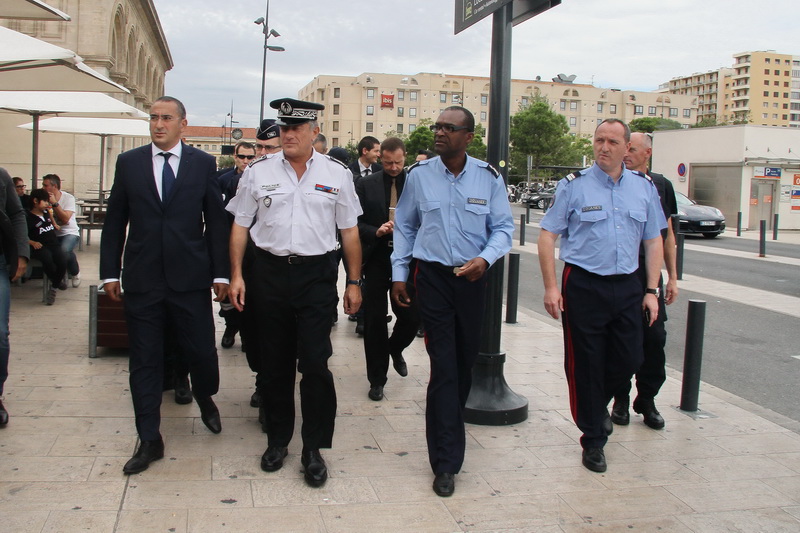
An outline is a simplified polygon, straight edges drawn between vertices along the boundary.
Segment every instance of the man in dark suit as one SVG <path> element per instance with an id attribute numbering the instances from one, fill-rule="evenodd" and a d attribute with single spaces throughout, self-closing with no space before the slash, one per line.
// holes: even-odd
<path id="1" fill-rule="evenodd" d="M 349 167 L 356 181 L 361 178 L 378 171 L 382 170 L 382 165 L 376 162 L 380 155 L 380 143 L 377 138 L 370 136 L 365 136 L 359 142 L 357 148 L 359 156 L 357 160 L 352 162 Z"/>
<path id="2" fill-rule="evenodd" d="M 407 365 L 401 353 L 414 339 L 420 323 L 417 306 L 401 307 L 392 302 L 392 309 L 397 318 L 390 338 L 385 317 L 387 310 L 387 295 L 391 288 L 391 255 L 393 247 L 394 210 L 404 186 L 406 174 L 404 167 L 406 154 L 405 144 L 399 138 L 389 137 L 379 146 L 384 169 L 357 180 L 356 187 L 363 213 L 357 220 L 362 249 L 364 283 L 363 296 L 364 322 L 364 346 L 368 379 L 371 386 L 368 395 L 374 402 L 383 399 L 383 390 L 386 383 L 390 356 L 399 375 L 404 377 L 408 375 Z M 413 291 L 413 283 L 407 286 Z"/>
<path id="3" fill-rule="evenodd" d="M 182 132 L 187 124 L 185 108 L 181 102 L 171 97 L 163 96 L 155 101 L 150 110 L 150 130 L 152 143 L 126 152 L 119 156 L 101 240 L 100 276 L 107 294 L 114 300 L 123 300 L 119 278 L 123 267 L 124 306 L 129 335 L 130 385 L 140 443 L 136 453 L 124 466 L 124 473 L 131 474 L 146 470 L 151 462 L 163 458 L 164 444 L 159 430 L 163 374 L 164 336 L 167 325 L 176 336 L 189 365 L 194 396 L 201 411 L 202 422 L 215 434 L 221 431 L 220 415 L 211 397 L 218 392 L 219 375 L 210 292 L 212 283 L 217 302 L 226 297 L 230 272 L 227 250 L 229 226 L 218 183 L 213 178 L 216 168 L 214 157 L 181 143 Z"/>

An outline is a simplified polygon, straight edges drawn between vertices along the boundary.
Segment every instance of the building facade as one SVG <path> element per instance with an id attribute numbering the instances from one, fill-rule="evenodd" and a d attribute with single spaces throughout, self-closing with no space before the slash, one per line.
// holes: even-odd
<path id="1" fill-rule="evenodd" d="M 422 119 L 433 121 L 444 108 L 453 105 L 462 105 L 474 113 L 476 122 L 487 128 L 489 120 L 489 78 L 431 73 L 401 74 L 364 73 L 357 76 L 318 75 L 298 92 L 299 99 L 324 104 L 325 109 L 320 116 L 321 131 L 327 136 L 330 147 L 357 143 L 366 134 L 382 139 L 391 134 L 406 135 L 414 131 Z M 572 134 L 591 137 L 599 122 L 607 118 L 617 118 L 626 122 L 643 117 L 661 117 L 676 120 L 686 127 L 696 122 L 697 97 L 648 92 L 601 88 L 590 85 L 564 82 L 514 79 L 511 84 L 511 113 L 515 113 L 537 96 L 547 98 L 553 110 L 565 116 Z"/>

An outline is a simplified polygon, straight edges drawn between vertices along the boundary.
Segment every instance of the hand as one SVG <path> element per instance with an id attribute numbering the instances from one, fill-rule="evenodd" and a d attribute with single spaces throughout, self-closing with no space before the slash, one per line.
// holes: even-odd
<path id="1" fill-rule="evenodd" d="M 407 292 L 405 282 L 393 282 L 391 292 L 391 297 L 392 301 L 402 307 L 410 307 L 412 301 Z"/>
<path id="2" fill-rule="evenodd" d="M 563 297 L 557 287 L 552 289 L 546 289 L 544 297 L 544 303 L 546 311 L 555 319 L 560 319 L 560 312 L 564 311 Z"/>
<path id="3" fill-rule="evenodd" d="M 664 289 L 665 290 L 664 294 L 665 300 L 666 305 L 670 305 L 677 299 L 679 291 L 677 285 L 677 280 L 669 279 Z"/>
<path id="4" fill-rule="evenodd" d="M 647 293 L 643 299 L 642 308 L 644 313 L 649 313 L 649 321 L 648 326 L 652 326 L 652 325 L 656 320 L 658 316 L 659 309 L 658 304 L 658 300 L 654 294 Z M 648 316 L 647 314 L 644 316 Z"/>
<path id="5" fill-rule="evenodd" d="M 52 204 L 57 203 L 54 193 L 49 193 L 49 203 Z"/>
<path id="6" fill-rule="evenodd" d="M 12 282 L 17 280 L 21 278 L 25 273 L 27 269 L 28 261 L 25 257 L 19 257 L 17 267 L 16 273 L 14 275 L 11 279 Z"/>
<path id="7" fill-rule="evenodd" d="M 459 272 L 455 275 L 461 277 L 466 277 L 468 281 L 473 282 L 482 278 L 488 266 L 488 262 L 484 259 L 480 257 L 472 259 L 459 268 Z"/>
<path id="8" fill-rule="evenodd" d="M 393 232 L 394 222 L 390 221 L 387 221 L 379 227 L 376 233 L 376 237 L 381 237 L 388 234 Z"/>
<path id="9" fill-rule="evenodd" d="M 217 302 L 223 301 L 227 297 L 229 289 L 229 285 L 224 283 L 213 283 L 213 289 L 215 296 L 214 301 Z"/>
<path id="10" fill-rule="evenodd" d="M 361 287 L 356 285 L 348 284 L 343 299 L 343 307 L 345 314 L 351 315 L 357 312 L 361 305 L 362 298 L 361 291 Z"/>
<path id="11" fill-rule="evenodd" d="M 43 247 L 42 243 L 34 241 L 31 242 L 31 247 L 37 250 L 41 249 Z"/>
<path id="12" fill-rule="evenodd" d="M 227 291 L 230 303 L 239 311 L 243 311 L 245 303 L 245 285 L 243 279 L 240 277 L 233 277 Z"/>
<path id="13" fill-rule="evenodd" d="M 112 282 L 108 282 L 103 285 L 103 288 L 106 294 L 114 301 L 118 302 L 122 301 L 120 281 L 114 281 Z"/>

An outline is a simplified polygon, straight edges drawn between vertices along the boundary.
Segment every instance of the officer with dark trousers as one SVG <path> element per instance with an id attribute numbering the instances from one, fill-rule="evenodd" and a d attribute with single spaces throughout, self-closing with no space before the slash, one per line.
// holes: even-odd
<path id="1" fill-rule="evenodd" d="M 392 298 L 398 306 L 410 306 L 412 297 L 406 283 L 412 258 L 418 260 L 415 274 L 416 298 L 425 332 L 425 341 L 431 367 L 426 399 L 426 431 L 429 459 L 434 474 L 433 491 L 444 498 L 453 494 L 455 485 L 454 475 L 460 471 L 464 458 L 466 441 L 463 412 L 472 383 L 472 371 L 479 348 L 487 269 L 510 250 L 514 226 L 503 179 L 491 166 L 466 154 L 466 148 L 474 136 L 474 115 L 463 107 L 453 106 L 445 109 L 431 128 L 434 133 L 434 149 L 440 157 L 418 162 L 409 169 L 404 191 L 397 205 L 392 260 Z"/>
<path id="2" fill-rule="evenodd" d="M 662 210 L 669 226 L 661 232 L 664 240 L 664 260 L 668 275 L 667 285 L 663 286 L 663 279 L 659 276 L 658 293 L 659 311 L 658 316 L 652 326 L 644 328 L 643 354 L 645 359 L 636 374 L 637 396 L 633 403 L 633 408 L 636 413 L 642 414 L 644 423 L 654 429 L 661 429 L 666 425 L 655 405 L 655 398 L 666 379 L 665 365 L 666 361 L 665 351 L 666 333 L 665 323 L 667 319 L 666 306 L 674 302 L 678 295 L 677 278 L 675 236 L 671 223 L 671 216 L 677 213 L 677 205 L 673 185 L 667 178 L 660 174 L 648 171 L 647 165 L 652 154 L 652 140 L 649 133 L 632 133 L 630 147 L 624 159 L 626 168 L 648 174 L 652 180 L 658 192 Z M 631 421 L 629 413 L 631 382 L 627 379 L 620 389 L 615 392 L 611 420 L 617 425 L 627 425 Z M 644 264 L 644 250 L 640 247 L 638 275 L 642 287 L 646 288 L 646 270 Z"/>
<path id="3" fill-rule="evenodd" d="M 572 416 L 581 432 L 582 462 L 587 469 L 597 472 L 606 472 L 607 466 L 603 449 L 613 428 L 606 407 L 613 394 L 642 364 L 643 313 L 649 327 L 658 317 L 657 287 L 663 255 L 661 229 L 667 227 L 655 187 L 646 175 L 626 169 L 623 163 L 630 141 L 630 128 L 618 119 L 607 119 L 596 128 L 593 144 L 595 163 L 591 168 L 567 176 L 558 183 L 553 204 L 541 222 L 538 250 L 545 290 L 544 305 L 549 314 L 557 319 L 563 314 L 566 378 L 568 383 Z M 639 245 L 644 242 L 648 290 L 643 290 L 637 276 Z M 565 263 L 560 291 L 556 279 L 554 250 L 557 237 L 561 236 L 560 257 Z"/>
<path id="4" fill-rule="evenodd" d="M 404 167 L 406 151 L 403 141 L 395 137 L 390 137 L 381 143 L 382 170 L 357 180 L 355 187 L 363 212 L 359 219 L 358 225 L 362 248 L 364 286 L 363 290 L 364 332 L 364 346 L 368 379 L 370 384 L 369 398 L 377 402 L 383 398 L 390 358 L 397 373 L 403 377 L 408 376 L 408 368 L 402 352 L 415 338 L 420 322 L 417 306 L 401 307 L 392 301 L 392 309 L 397 319 L 390 337 L 385 317 L 387 310 L 387 295 L 391 288 L 391 256 L 393 244 L 394 215 L 398 200 L 402 193 L 406 178 Z M 406 286 L 413 299 L 413 280 Z"/>
<path id="5" fill-rule="evenodd" d="M 259 345 L 262 351 L 261 369 L 265 376 L 261 399 L 265 409 L 268 446 L 261 459 L 261 468 L 269 473 L 282 468 L 294 432 L 295 414 L 295 372 L 300 371 L 300 402 L 303 420 L 301 432 L 303 444 L 301 459 L 306 482 L 313 487 L 323 486 L 329 474 L 319 449 L 331 448 L 336 414 L 336 395 L 333 377 L 327 363 L 332 353 L 330 337 L 331 321 L 337 302 L 336 227 L 340 227 L 344 253 L 351 276 L 344 297 L 344 312 L 355 313 L 361 304 L 361 251 L 356 220 L 361 211 L 350 171 L 341 163 L 315 151 L 311 145 L 319 130 L 316 119 L 323 105 L 286 98 L 274 101 L 269 105 L 278 110 L 277 123 L 280 127 L 283 150 L 271 158 L 260 159 L 245 171 L 239 191 L 227 208 L 235 217 L 231 232 L 230 254 L 232 267 L 231 300 L 238 309 L 253 305 L 261 321 Z M 256 247 L 253 271 L 246 283 L 242 275 L 242 262 L 249 232 Z"/>

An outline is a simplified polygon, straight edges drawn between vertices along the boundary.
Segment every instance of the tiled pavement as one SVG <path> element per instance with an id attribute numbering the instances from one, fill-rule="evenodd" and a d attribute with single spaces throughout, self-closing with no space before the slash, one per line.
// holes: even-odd
<path id="1" fill-rule="evenodd" d="M 222 386 L 216 399 L 223 416 L 223 433 L 214 436 L 202 425 L 196 405 L 177 406 L 169 393 L 164 396 L 162 429 L 168 455 L 142 474 L 126 477 L 120 471 L 136 445 L 125 355 L 101 350 L 102 358 L 87 358 L 88 288 L 97 269 L 97 244 L 82 251 L 83 286 L 60 293 L 52 308 L 40 303 L 40 280 L 13 288 L 11 330 L 12 360 L 5 401 L 12 420 L 0 433 L 0 530 L 7 532 L 203 532 L 421 532 L 494 531 L 578 532 L 587 531 L 750 532 L 800 532 L 800 437 L 745 401 L 703 383 L 699 407 L 709 418 L 693 418 L 679 411 L 680 376 L 672 372 L 659 398 L 667 429 L 653 432 L 635 414 L 629 427 L 616 427 L 607 447 L 608 473 L 597 475 L 580 466 L 579 433 L 570 419 L 562 362 L 561 331 L 556 322 L 521 308 L 517 325 L 503 325 L 503 347 L 508 357 L 504 375 L 513 389 L 530 400 L 529 420 L 511 427 L 468 426 L 467 457 L 453 497 L 444 500 L 433 494 L 424 438 L 424 403 L 428 366 L 422 341 L 418 338 L 406 352 L 410 375 L 406 378 L 391 374 L 382 403 L 368 400 L 362 344 L 343 315 L 334 330 L 331 368 L 336 378 L 339 403 L 334 449 L 323 451 L 331 477 L 321 490 L 304 485 L 298 455 L 301 444 L 295 437 L 284 469 L 271 474 L 260 471 L 259 458 L 267 445 L 248 402 L 254 382 L 239 345 L 220 351 Z"/>

